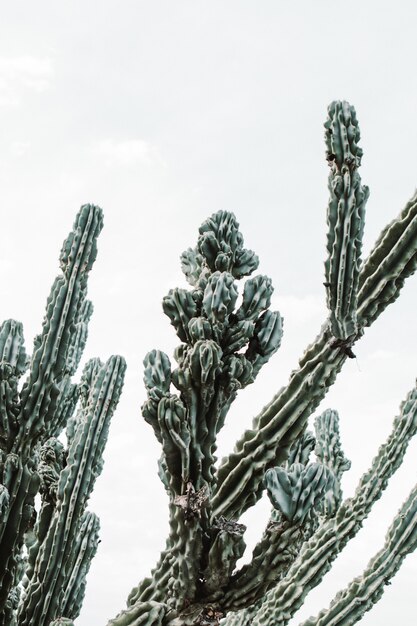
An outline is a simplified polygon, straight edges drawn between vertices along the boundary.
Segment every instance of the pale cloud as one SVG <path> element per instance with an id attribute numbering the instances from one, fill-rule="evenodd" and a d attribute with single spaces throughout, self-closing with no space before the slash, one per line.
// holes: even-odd
<path id="1" fill-rule="evenodd" d="M 147 164 L 152 163 L 164 164 L 156 148 L 146 141 L 141 139 L 130 139 L 124 140 L 104 139 L 97 144 L 93 150 L 94 154 L 103 158 L 107 166 L 127 166 L 139 163 Z"/>
<path id="2" fill-rule="evenodd" d="M 0 58 L 0 106 L 17 106 L 21 103 L 22 95 L 27 90 L 33 91 L 40 93 L 46 90 L 49 86 L 53 76 L 53 64 L 50 58 L 42 58 L 30 56 L 22 56 L 18 57 Z"/>

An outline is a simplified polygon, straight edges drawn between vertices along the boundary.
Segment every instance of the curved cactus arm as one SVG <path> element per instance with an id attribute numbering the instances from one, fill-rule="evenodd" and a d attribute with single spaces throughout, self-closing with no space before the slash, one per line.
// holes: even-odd
<path id="1" fill-rule="evenodd" d="M 368 188 L 362 185 L 358 169 L 363 151 L 357 146 L 360 136 L 355 110 L 348 102 L 333 102 L 328 109 L 328 119 L 325 124 L 325 134 L 327 150 L 327 159 L 330 167 L 329 184 L 330 197 L 327 214 L 328 229 L 327 242 L 328 257 L 325 263 L 327 302 L 330 313 L 331 330 L 335 338 L 345 340 L 358 332 L 357 315 L 358 282 L 365 214 L 365 207 L 369 194 Z"/>
<path id="2" fill-rule="evenodd" d="M 234 452 L 222 462 L 217 475 L 218 481 L 212 504 L 216 514 L 236 519 L 261 497 L 264 468 L 271 464 L 282 462 L 287 458 L 289 448 L 305 427 L 308 418 L 317 407 L 336 378 L 350 352 L 334 343 L 329 329 L 326 325 L 315 342 L 308 348 L 300 361 L 299 369 L 293 373 L 287 386 L 281 390 L 254 420 L 254 427 L 246 432 L 236 444 Z M 417 195 L 407 205 L 399 217 L 390 224 L 377 242 L 359 274 L 358 315 L 359 328 L 357 338 L 361 336 L 365 326 L 369 326 L 389 304 L 397 298 L 406 278 L 417 269 Z M 386 260 L 389 256 L 390 265 L 387 273 Z"/>
<path id="3" fill-rule="evenodd" d="M 60 617 L 50 622 L 49 626 L 74 626 L 74 622 L 70 619 L 64 617 Z"/>
<path id="4" fill-rule="evenodd" d="M 347 619 L 350 626 L 360 620 L 366 612 L 370 610 L 383 594 L 385 586 L 390 584 L 390 580 L 397 572 L 406 556 L 417 548 L 417 486 L 415 486 L 404 503 L 399 510 L 388 531 L 383 548 L 370 560 L 362 575 L 356 578 L 342 591 L 338 592 L 327 610 L 323 610 L 314 618 L 310 618 L 299 626 L 338 626 Z"/>
<path id="5" fill-rule="evenodd" d="M 333 562 L 349 540 L 358 532 L 374 503 L 381 495 L 387 484 L 389 479 L 400 465 L 410 441 L 417 431 L 417 389 L 413 389 L 401 406 L 401 413 L 394 419 L 393 429 L 385 444 L 381 446 L 369 469 L 361 478 L 354 497 L 346 500 L 341 504 L 335 516 L 324 520 L 313 535 L 302 547 L 298 556 L 284 578 L 266 595 L 264 603 L 258 612 L 253 624 L 257 626 L 277 625 L 284 626 L 303 602 L 310 590 L 319 584 L 323 577 L 331 568 Z"/>
<path id="6" fill-rule="evenodd" d="M 119 399 L 124 378 L 125 364 L 121 357 L 111 357 L 104 366 L 97 360 L 87 363 L 86 372 L 92 375 L 89 388 L 85 379 L 81 400 L 82 411 L 69 446 L 67 464 L 60 473 L 56 496 L 56 506 L 42 543 L 39 548 L 30 581 L 26 588 L 25 595 L 19 609 L 19 626 L 28 626 L 35 623 L 39 626 L 47 626 L 50 621 L 63 614 L 63 604 L 66 600 L 66 590 L 74 573 L 72 565 L 76 540 L 80 530 L 82 516 L 96 479 L 102 468 L 102 456 L 107 438 L 110 421 Z"/>

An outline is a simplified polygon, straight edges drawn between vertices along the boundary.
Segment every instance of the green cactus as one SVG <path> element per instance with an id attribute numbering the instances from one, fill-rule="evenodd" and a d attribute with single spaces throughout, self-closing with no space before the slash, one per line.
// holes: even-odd
<path id="1" fill-rule="evenodd" d="M 127 609 L 108 623 L 114 626 L 158 623 L 165 607 L 162 623 L 170 626 L 217 624 L 224 617 L 226 626 L 286 624 L 307 594 L 320 580 L 350 538 L 354 536 L 403 458 L 408 442 L 416 432 L 417 414 L 415 390 L 411 392 L 394 424 L 393 433 L 378 453 L 368 473 L 361 479 L 355 497 L 343 501 L 341 482 L 343 473 L 351 467 L 341 448 L 338 413 L 329 409 L 314 419 L 315 435 L 306 430 L 308 420 L 323 398 L 365 330 L 398 295 L 405 279 L 417 268 L 417 195 L 385 230 L 364 262 L 361 257 L 365 205 L 369 194 L 358 173 L 362 152 L 358 145 L 359 129 L 354 109 L 346 102 L 332 102 L 325 128 L 327 159 L 330 166 L 327 249 L 325 276 L 329 316 L 314 343 L 308 347 L 290 381 L 263 410 L 236 445 L 234 452 L 216 468 L 216 439 L 238 390 L 253 382 L 261 368 L 281 345 L 283 326 L 281 314 L 269 310 L 273 289 L 270 279 L 261 275 L 250 276 L 260 263 L 254 253 L 243 249 L 243 239 L 234 215 L 220 210 L 202 224 L 196 248 L 190 248 L 181 256 L 182 268 L 192 289 L 172 289 L 162 305 L 182 344 L 175 351 L 176 368 L 172 369 L 168 355 L 154 350 L 145 357 L 145 386 L 149 397 L 142 408 L 144 419 L 151 424 L 161 445 L 160 476 L 169 496 L 170 534 L 155 570 L 129 594 Z M 415 546 L 407 538 L 414 529 L 414 494 L 404 508 L 405 523 L 394 525 L 385 547 L 363 576 L 365 589 L 393 549 L 400 554 L 393 565 L 380 573 L 378 591 L 369 591 L 369 605 L 378 598 L 384 583 L 396 571 L 405 553 Z M 266 492 L 273 505 L 271 518 L 248 563 L 239 569 L 236 562 L 244 551 L 244 528 L 238 518 Z M 340 613 L 353 603 L 356 582 L 319 618 L 336 625 Z M 157 603 L 158 612 L 154 618 L 143 613 L 150 602 Z M 365 606 L 351 611 L 356 621 L 362 615 Z M 236 282 L 245 277 L 241 291 Z"/>
<path id="2" fill-rule="evenodd" d="M 288 383 L 269 402 L 237 443 L 234 451 L 217 466 L 217 437 L 239 391 L 254 382 L 259 372 L 281 346 L 284 322 L 279 312 L 270 310 L 273 288 L 270 278 L 256 272 L 260 259 L 246 247 L 235 216 L 227 211 L 216 212 L 200 226 L 198 242 L 181 255 L 181 266 L 190 289 L 172 288 L 161 304 L 181 343 L 174 352 L 175 366 L 164 352 L 152 349 L 144 358 L 144 381 L 147 397 L 141 411 L 161 447 L 159 474 L 169 500 L 169 537 L 154 570 L 130 592 L 126 607 L 108 626 L 217 626 L 285 626 L 357 531 L 403 460 L 408 444 L 417 431 L 417 389 L 413 389 L 404 401 L 387 442 L 382 445 L 352 498 L 343 499 L 342 476 L 351 466 L 341 447 L 338 412 L 328 409 L 314 419 L 314 434 L 307 429 L 308 422 L 366 329 L 399 294 L 405 280 L 417 269 L 417 194 L 398 217 L 384 229 L 367 259 L 361 260 L 365 205 L 369 194 L 358 173 L 362 153 L 356 111 L 346 102 L 331 103 L 325 125 L 326 155 L 330 166 L 327 247 L 325 282 L 329 315 L 315 341 L 308 347 Z M 22 324 L 9 319 L 0 328 L 0 626 L 71 626 L 80 613 L 90 563 L 97 549 L 99 520 L 85 507 L 102 465 L 102 456 L 111 418 L 122 388 L 125 365 L 121 357 L 112 357 L 104 364 L 95 358 L 86 363 L 79 385 L 71 382 L 85 345 L 92 306 L 86 298 L 86 280 L 96 255 L 96 241 L 103 222 L 100 208 L 84 205 L 61 252 L 61 275 L 53 285 L 41 334 L 36 339 L 31 364 L 24 349 Z M 415 487 L 390 526 L 385 543 L 363 572 L 315 618 L 311 618 L 302 626 L 354 624 L 378 599 L 407 554 L 417 547 L 417 495 Z M 237 566 L 245 550 L 245 526 L 238 520 L 265 494 L 272 503 L 271 516 L 248 564 Z M 30 365 L 29 375 L 20 392 L 18 381 Z M 33 498 L 40 492 L 41 508 L 36 512 Z M 59 437 L 66 428 L 66 441 Z"/>
<path id="3" fill-rule="evenodd" d="M 63 244 L 60 259 L 62 274 L 55 280 L 48 300 L 41 334 L 36 337 L 30 365 L 24 349 L 22 324 L 11 320 L 4 322 L 0 329 L 1 408 L 0 439 L 1 517 L 0 540 L 0 625 L 31 624 L 70 623 L 79 613 L 84 592 L 86 573 L 97 546 L 98 519 L 93 514 L 85 512 L 85 506 L 96 478 L 102 468 L 102 456 L 111 417 L 117 404 L 123 382 L 125 363 L 120 357 L 112 357 L 105 366 L 97 360 L 89 361 L 79 385 L 70 382 L 76 370 L 86 343 L 88 322 L 92 313 L 92 304 L 86 299 L 87 279 L 97 253 L 97 237 L 102 227 L 102 211 L 98 206 L 84 205 L 78 213 L 73 229 Z M 33 500 L 39 489 L 42 497 L 41 510 L 36 514 Z M 67 451 L 58 438 L 68 424 Z M 19 393 L 18 382 L 29 364 L 29 374 Z M 28 550 L 26 567 L 21 567 L 24 544 Z M 72 417 L 78 401 L 80 406 L 76 419 Z"/>

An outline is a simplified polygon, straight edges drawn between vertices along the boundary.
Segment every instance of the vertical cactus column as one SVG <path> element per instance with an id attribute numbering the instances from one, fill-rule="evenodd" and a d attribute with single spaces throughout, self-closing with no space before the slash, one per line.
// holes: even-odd
<path id="1" fill-rule="evenodd" d="M 330 197 L 327 216 L 328 225 L 327 246 L 328 256 L 325 265 L 327 296 L 332 334 L 339 340 L 344 341 L 356 336 L 358 329 L 357 315 L 358 297 L 358 285 L 366 202 L 369 195 L 369 189 L 361 184 L 361 180 L 358 170 L 361 162 L 362 150 L 358 145 L 360 135 L 355 110 L 346 102 L 333 102 L 329 108 L 329 118 L 325 124 L 326 136 L 327 158 L 330 167 L 329 186 Z"/>
<path id="2" fill-rule="evenodd" d="M 48 299 L 41 333 L 35 339 L 33 353 L 29 363 L 24 349 L 22 325 L 12 320 L 5 321 L 0 328 L 0 494 L 2 503 L 0 529 L 0 625 L 9 626 L 15 622 L 16 598 L 19 594 L 22 569 L 19 565 L 25 539 L 32 553 L 26 574 L 26 582 L 36 569 L 34 555 L 39 544 L 48 540 L 56 511 L 63 508 L 59 505 L 63 478 L 59 482 L 58 495 L 54 491 L 54 478 L 68 475 L 68 465 L 64 467 L 62 445 L 56 439 L 71 418 L 82 388 L 71 382 L 71 376 L 75 373 L 86 342 L 88 323 L 92 313 L 92 305 L 86 298 L 88 274 L 97 255 L 97 238 L 102 228 L 103 218 L 101 209 L 93 205 L 83 205 L 78 213 L 73 228 L 63 245 L 60 257 L 61 274 L 55 279 Z M 110 416 L 117 401 L 123 377 L 124 365 L 117 357 L 117 390 L 106 401 L 111 401 Z M 33 500 L 40 486 L 42 491 L 43 503 L 35 533 L 32 529 L 36 515 Z M 78 511 L 73 519 L 72 536 L 63 528 L 69 551 L 79 519 Z M 29 373 L 20 393 L 17 382 L 29 364 Z M 99 471 L 90 467 L 93 458 L 89 458 L 82 472 Z M 48 621 L 64 614 L 57 609 Z M 83 421 L 92 418 L 85 408 Z M 59 575 L 59 569 L 54 563 L 55 571 L 46 575 Z M 66 492 L 70 498 L 72 488 L 68 485 Z M 26 591 L 26 601 L 33 596 Z M 43 581 L 39 589 L 46 591 Z M 51 465 L 51 454 L 55 460 Z"/>
<path id="3" fill-rule="evenodd" d="M 28 626 L 35 623 L 39 626 L 49 626 L 50 621 L 60 615 L 74 619 L 78 616 L 83 598 L 84 582 L 90 559 L 94 554 L 97 547 L 97 517 L 85 513 L 85 507 L 94 485 L 95 480 L 102 468 L 102 456 L 108 433 L 109 423 L 120 395 L 125 367 L 123 360 L 119 357 L 112 357 L 105 366 L 97 359 L 90 362 L 86 366 L 81 384 L 81 409 L 77 417 L 74 433 L 70 439 L 66 463 L 59 475 L 56 490 L 56 505 L 46 533 L 42 533 L 42 540 L 35 543 L 31 549 L 31 560 L 35 561 L 18 613 L 18 626 Z"/>

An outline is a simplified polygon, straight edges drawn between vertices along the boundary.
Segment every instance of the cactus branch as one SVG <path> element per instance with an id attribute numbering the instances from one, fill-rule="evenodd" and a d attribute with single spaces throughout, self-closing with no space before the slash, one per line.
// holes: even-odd
<path id="1" fill-rule="evenodd" d="M 389 528 L 383 548 L 372 558 L 361 576 L 354 579 L 345 590 L 339 592 L 332 601 L 328 609 L 320 612 L 316 618 L 310 618 L 299 626 L 338 626 L 345 623 L 351 625 L 360 620 L 366 612 L 370 610 L 383 594 L 385 586 L 390 584 L 391 579 L 398 571 L 405 557 L 417 548 L 417 486 L 415 486 L 404 503 L 401 507 Z"/>
<path id="2" fill-rule="evenodd" d="M 401 463 L 411 438 L 417 433 L 417 390 L 415 387 L 409 394 L 401 406 L 400 414 L 395 418 L 392 431 L 385 444 L 381 446 L 369 470 L 361 478 L 354 497 L 343 501 L 335 516 L 323 521 L 311 538 L 304 544 L 298 556 L 284 578 L 267 595 L 253 622 L 253 626 L 284 626 L 300 606 L 311 589 L 315 587 L 330 569 L 334 560 L 350 539 L 355 536 L 374 503 L 381 495 L 389 480 Z"/>
<path id="3" fill-rule="evenodd" d="M 264 467 L 284 461 L 288 455 L 288 450 L 291 444 L 305 427 L 308 418 L 317 407 L 341 369 L 348 355 L 342 346 L 336 346 L 329 328 L 326 324 L 324 329 L 302 357 L 298 369 L 292 375 L 288 385 L 279 392 L 254 420 L 254 426 L 239 439 L 232 454 L 223 461 L 218 473 L 218 481 L 213 500 L 214 514 L 237 518 L 261 496 Z M 414 273 L 417 267 L 417 195 L 410 200 L 398 218 L 385 229 L 361 269 L 359 276 L 358 309 L 358 338 L 362 335 L 364 328 L 372 323 L 387 306 L 397 298 L 406 278 Z"/>

